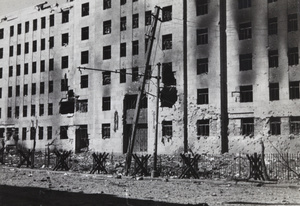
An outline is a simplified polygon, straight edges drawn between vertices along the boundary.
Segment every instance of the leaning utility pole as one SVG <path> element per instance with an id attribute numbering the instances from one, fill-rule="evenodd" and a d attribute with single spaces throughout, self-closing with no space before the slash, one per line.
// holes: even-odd
<path id="1" fill-rule="evenodd" d="M 188 104 L 188 95 L 187 72 L 188 71 L 187 68 L 187 0 L 183 0 L 183 82 L 184 86 L 183 109 L 183 121 L 184 143 L 183 141 L 184 149 L 184 153 L 187 153 L 188 149 Z"/>
<path id="2" fill-rule="evenodd" d="M 158 19 L 159 15 L 160 7 L 156 6 L 156 12 L 154 16 L 154 23 L 149 35 L 149 40 L 147 46 L 146 59 L 144 76 L 143 74 L 142 79 L 142 83 L 140 91 L 138 95 L 136 105 L 134 117 L 134 122 L 133 122 L 131 138 L 129 140 L 128 149 L 127 147 L 126 166 L 126 174 L 128 174 L 131 163 L 132 156 L 134 145 L 135 139 L 138 123 L 140 111 L 142 97 L 144 92 L 147 78 L 148 73 L 149 75 L 150 64 L 149 66 L 153 43 Z"/>

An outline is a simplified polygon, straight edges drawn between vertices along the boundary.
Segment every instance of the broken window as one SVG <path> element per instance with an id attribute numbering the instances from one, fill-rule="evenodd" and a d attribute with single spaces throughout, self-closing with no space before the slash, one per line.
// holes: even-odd
<path id="1" fill-rule="evenodd" d="M 196 3 L 196 14 L 197 16 L 204 15 L 208 13 L 208 0 L 197 0 Z"/>
<path id="2" fill-rule="evenodd" d="M 162 38 L 162 50 L 167 50 L 172 49 L 172 34 L 167 34 L 169 35 L 163 35 Z"/>
<path id="3" fill-rule="evenodd" d="M 251 7 L 251 0 L 238 0 L 238 8 L 241 9 L 247 8 Z"/>
<path id="4" fill-rule="evenodd" d="M 242 71 L 252 70 L 252 54 L 241 54 L 239 55 L 240 71 Z"/>
<path id="5" fill-rule="evenodd" d="M 46 26 L 46 17 L 42 17 L 41 20 L 41 29 L 44 29 Z"/>
<path id="6" fill-rule="evenodd" d="M 176 85 L 176 80 L 174 76 L 174 73 L 172 69 L 172 62 L 167 62 L 169 63 L 163 63 L 162 66 L 162 82 L 164 85 L 165 86 Z"/>
<path id="7" fill-rule="evenodd" d="M 82 51 L 81 54 L 81 64 L 88 64 L 89 62 L 89 51 Z"/>
<path id="8" fill-rule="evenodd" d="M 65 102 L 60 102 L 60 106 L 59 113 L 62 114 L 72 114 L 74 113 L 74 109 L 75 105 L 74 106 L 74 101 L 63 101 Z"/>
<path id="9" fill-rule="evenodd" d="M 299 81 L 291 81 L 293 82 L 289 82 L 289 99 L 299 99 L 300 97 Z"/>
<path id="10" fill-rule="evenodd" d="M 23 91 L 23 96 L 27 96 L 28 94 L 28 84 L 24 84 Z"/>
<path id="11" fill-rule="evenodd" d="M 15 118 L 19 118 L 19 112 L 20 114 L 19 107 L 20 106 L 16 106 L 15 109 Z"/>
<path id="12" fill-rule="evenodd" d="M 132 44 L 132 55 L 138 55 L 139 53 L 139 41 L 137 40 L 135 41 L 133 41 Z"/>
<path id="13" fill-rule="evenodd" d="M 89 14 L 89 3 L 85 3 L 83 4 L 82 5 L 82 13 L 81 11 L 82 17 L 90 15 Z"/>
<path id="14" fill-rule="evenodd" d="M 120 46 L 120 57 L 125 57 L 126 55 L 126 43 L 121 43 Z"/>
<path id="15" fill-rule="evenodd" d="M 44 104 L 40 104 L 39 107 L 39 116 L 43 116 L 44 114 Z"/>
<path id="16" fill-rule="evenodd" d="M 53 103 L 48 103 L 48 115 L 53 115 Z"/>
<path id="17" fill-rule="evenodd" d="M 68 79 L 64 78 L 66 79 L 61 79 L 61 91 L 68 91 Z"/>
<path id="18" fill-rule="evenodd" d="M 43 127 L 39 127 L 39 140 L 42 140 L 44 135 Z"/>
<path id="19" fill-rule="evenodd" d="M 208 88 L 203 88 L 205 89 L 197 89 L 197 104 L 208 104 L 209 102 L 209 95 L 208 90 L 209 92 Z"/>
<path id="20" fill-rule="evenodd" d="M 51 15 L 50 16 L 50 27 L 54 26 L 55 20 L 54 22 L 55 18 L 54 20 L 54 14 L 53 14 Z"/>
<path id="21" fill-rule="evenodd" d="M 208 73 L 208 58 L 200 58 L 202 59 L 197 59 L 197 74 L 201 74 Z"/>
<path id="22" fill-rule="evenodd" d="M 252 85 L 248 85 L 244 86 L 240 86 L 240 102 L 253 102 L 253 92 Z"/>
<path id="23" fill-rule="evenodd" d="M 125 98 L 125 110 L 134 109 L 136 108 L 137 95 L 126 95 Z M 143 95 L 142 99 L 140 104 L 141 108 L 147 108 L 147 96 L 145 95 Z"/>
<path id="24" fill-rule="evenodd" d="M 138 81 L 139 79 L 139 68 L 138 67 L 134 67 L 133 69 L 132 67 L 132 82 Z"/>
<path id="25" fill-rule="evenodd" d="M 103 8 L 104 10 L 107 9 L 111 8 L 111 0 L 103 0 Z"/>
<path id="26" fill-rule="evenodd" d="M 133 30 L 134 28 L 138 28 L 139 26 L 139 14 L 133 14 L 132 19 L 132 26 Z"/>
<path id="27" fill-rule="evenodd" d="M 146 27 L 147 25 L 151 25 L 152 16 L 152 12 L 150 11 L 146 11 L 145 14 L 145 23 Z"/>
<path id="28" fill-rule="evenodd" d="M 299 63 L 298 48 L 299 47 L 295 47 L 293 48 L 289 48 L 288 51 L 288 62 L 289 66 L 298 65 Z"/>
<path id="29" fill-rule="evenodd" d="M 63 11 L 62 14 L 62 23 L 66 23 L 69 22 L 69 10 L 65 11 Z"/>
<path id="30" fill-rule="evenodd" d="M 253 135 L 254 133 L 254 118 L 242 118 L 241 121 L 241 134 L 244 135 Z"/>
<path id="31" fill-rule="evenodd" d="M 60 139 L 68 139 L 68 126 L 60 126 Z"/>
<path id="32" fill-rule="evenodd" d="M 296 116 L 294 117 L 290 117 L 290 134 L 294 134 L 296 135 L 300 134 L 300 117 Z"/>
<path id="33" fill-rule="evenodd" d="M 121 0 L 120 3 L 121 5 L 125 5 L 126 4 L 126 0 Z"/>
<path id="34" fill-rule="evenodd" d="M 206 28 L 202 29 L 197 29 L 197 45 L 209 44 L 208 43 L 208 29 Z"/>
<path id="35" fill-rule="evenodd" d="M 52 128 L 53 127 L 49 126 L 47 128 L 47 140 L 53 139 L 52 138 Z"/>
<path id="36" fill-rule="evenodd" d="M 111 46 L 110 45 L 108 46 L 104 46 L 103 49 L 103 60 L 110 59 L 111 59 Z"/>
<path id="37" fill-rule="evenodd" d="M 166 137 L 164 136 L 172 137 L 172 121 L 162 121 L 162 136 Z"/>
<path id="38" fill-rule="evenodd" d="M 270 83 L 269 86 L 269 97 L 270 101 L 280 100 L 279 99 L 279 83 Z"/>
<path id="39" fill-rule="evenodd" d="M 295 31 L 299 30 L 298 29 L 297 13 L 293 14 L 289 14 L 288 17 L 288 32 Z"/>
<path id="40" fill-rule="evenodd" d="M 27 138 L 27 129 L 28 128 L 24 127 L 22 129 L 22 140 L 26 140 Z"/>
<path id="41" fill-rule="evenodd" d="M 122 31 L 126 30 L 126 17 L 121 17 L 120 20 L 120 30 Z"/>
<path id="42" fill-rule="evenodd" d="M 35 116 L 35 112 L 36 114 L 35 109 L 35 105 L 31 105 L 31 116 Z"/>
<path id="43" fill-rule="evenodd" d="M 110 110 L 111 106 L 111 97 L 103 97 L 102 100 L 102 111 L 106 111 Z"/>
<path id="44" fill-rule="evenodd" d="M 89 27 L 83 27 L 81 30 L 81 40 L 85 40 L 89 39 Z"/>
<path id="45" fill-rule="evenodd" d="M 278 67 L 278 50 L 270 50 L 269 53 L 269 68 Z"/>
<path id="46" fill-rule="evenodd" d="M 103 85 L 106 85 L 111 84 L 111 72 L 107 71 L 102 73 L 103 75 Z"/>
<path id="47" fill-rule="evenodd" d="M 209 120 L 197 120 L 197 135 L 200 136 L 209 136 Z"/>
<path id="48" fill-rule="evenodd" d="M 126 81 L 126 69 L 121 69 L 120 72 L 120 83 L 125 83 Z"/>
<path id="49" fill-rule="evenodd" d="M 61 65 L 62 69 L 67 68 L 68 68 L 68 56 L 63 56 L 61 59 Z"/>
<path id="50" fill-rule="evenodd" d="M 105 139 L 110 138 L 110 124 L 102 124 L 102 138 Z"/>
<path id="51" fill-rule="evenodd" d="M 30 130 L 30 140 L 34 140 L 35 139 L 36 131 L 35 127 L 31 127 Z"/>
<path id="52" fill-rule="evenodd" d="M 281 118 L 279 117 L 271 117 L 270 120 L 270 134 L 273 135 L 280 135 L 281 133 Z"/>
<path id="53" fill-rule="evenodd" d="M 276 35 L 277 33 L 277 17 L 273 17 L 275 18 L 269 18 L 268 21 L 268 34 L 271 35 Z"/>
<path id="54" fill-rule="evenodd" d="M 107 20 L 109 21 L 104 21 L 103 24 L 103 35 L 110 34 L 111 32 L 111 20 Z"/>
<path id="55" fill-rule="evenodd" d="M 64 33 L 63 35 L 62 33 L 62 46 L 67 46 L 69 43 L 69 34 L 68 33 Z"/>
<path id="56" fill-rule="evenodd" d="M 82 75 L 81 78 L 81 88 L 88 88 L 88 75 Z"/>
<path id="57" fill-rule="evenodd" d="M 25 106 L 24 104 L 23 109 L 23 117 L 27 117 L 27 109 L 28 109 L 26 104 Z"/>
<path id="58" fill-rule="evenodd" d="M 252 29 L 251 22 L 246 22 L 248 23 L 243 23 L 239 25 L 239 40 L 251 39 L 252 37 Z"/>
<path id="59" fill-rule="evenodd" d="M 36 83 L 32 83 L 31 91 L 32 95 L 35 95 L 36 93 Z"/>
<path id="60" fill-rule="evenodd" d="M 76 105 L 76 112 L 84 113 L 88 112 L 88 100 L 86 99 L 84 100 L 77 100 Z"/>
<path id="61" fill-rule="evenodd" d="M 172 6 L 166 6 L 168 7 L 163 7 L 162 12 L 162 21 L 164 22 L 173 20 L 172 19 Z"/>
<path id="62" fill-rule="evenodd" d="M 7 112 L 7 117 L 10 118 L 12 117 L 12 107 L 8 107 Z"/>

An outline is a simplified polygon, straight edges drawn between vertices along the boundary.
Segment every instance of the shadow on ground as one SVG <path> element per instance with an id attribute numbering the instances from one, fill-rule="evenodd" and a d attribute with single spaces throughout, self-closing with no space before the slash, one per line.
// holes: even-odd
<path id="1" fill-rule="evenodd" d="M 161 202 L 157 202 L 152 200 L 143 200 L 124 198 L 118 197 L 114 195 L 102 194 L 89 194 L 61 191 L 50 190 L 44 188 L 26 187 L 6 186 L 0 185 L 0 205 L 3 206 L 93 206 L 91 205 L 100 206 L 179 206 L 183 204 Z"/>

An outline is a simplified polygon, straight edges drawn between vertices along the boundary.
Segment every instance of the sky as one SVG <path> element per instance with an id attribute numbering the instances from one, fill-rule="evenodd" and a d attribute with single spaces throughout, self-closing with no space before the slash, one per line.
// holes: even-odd
<path id="1" fill-rule="evenodd" d="M 40 3 L 42 3 L 46 1 L 49 3 L 47 4 L 63 3 L 67 2 L 67 0 L 0 0 L 0 18 L 11 12 L 21 10 L 19 9 L 25 8 L 36 5 Z"/>

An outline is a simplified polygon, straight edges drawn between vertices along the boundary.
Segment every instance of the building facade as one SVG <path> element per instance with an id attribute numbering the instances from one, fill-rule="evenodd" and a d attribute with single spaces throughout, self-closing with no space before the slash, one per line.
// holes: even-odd
<path id="1" fill-rule="evenodd" d="M 161 76 L 158 134 L 158 154 L 181 152 L 184 147 L 184 130 L 186 125 L 188 148 L 197 153 L 221 153 L 221 118 L 228 118 L 228 152 L 247 152 L 260 151 L 260 141 L 264 140 L 268 152 L 276 149 L 297 151 L 299 147 L 300 121 L 300 112 L 296 110 L 300 106 L 299 40 L 299 0 L 228 0 L 226 4 L 226 58 L 227 76 L 226 89 L 222 91 L 220 51 L 224 44 L 220 44 L 220 2 L 216 0 L 187 1 L 186 20 L 182 2 L 173 0 L 123 0 L 119 1 L 105 0 L 77 0 L 55 5 L 41 4 L 1 17 L 0 30 L 0 138 L 4 139 L 7 145 L 17 143 L 27 148 L 32 148 L 36 138 L 36 148 L 42 150 L 51 142 L 53 147 L 73 150 L 77 152 L 85 148 L 103 152 L 126 153 L 132 127 L 137 95 L 141 86 L 141 79 L 145 69 L 146 46 L 149 41 L 149 31 L 153 28 L 155 5 L 161 8 L 151 55 L 151 77 L 147 80 L 145 93 L 143 97 L 134 150 L 136 152 L 153 153 L 156 122 L 156 104 L 157 76 Z M 221 94 L 225 91 L 227 98 L 227 117 L 221 116 Z M 157 75 L 158 63 L 161 63 L 161 73 Z M 187 53 L 183 54 L 186 42 Z M 183 121 L 186 114 L 187 122 Z M 186 22 L 186 36 L 184 28 Z"/>

